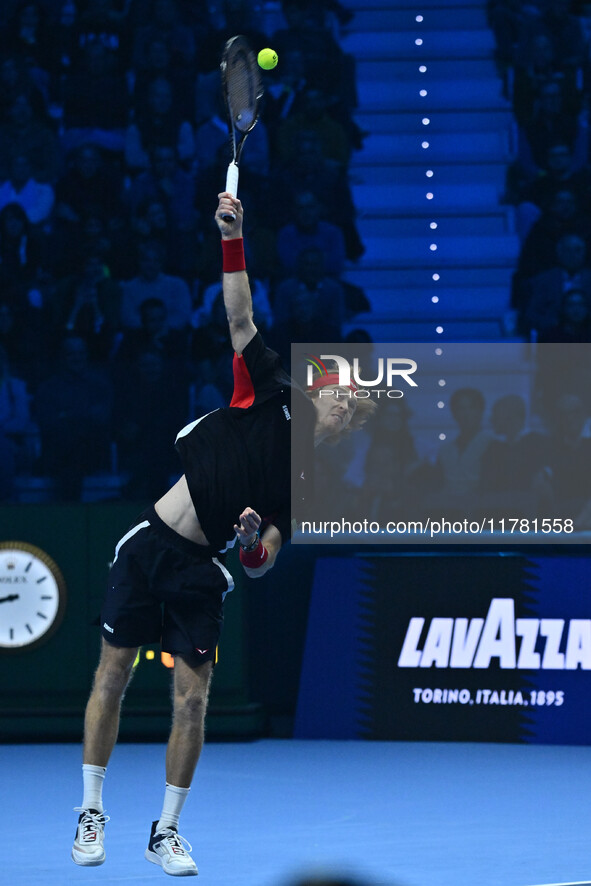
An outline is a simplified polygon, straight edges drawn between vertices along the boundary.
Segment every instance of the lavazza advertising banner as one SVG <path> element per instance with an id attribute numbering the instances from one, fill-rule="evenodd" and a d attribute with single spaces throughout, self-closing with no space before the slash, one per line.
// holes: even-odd
<path id="1" fill-rule="evenodd" d="M 588 547 L 591 536 L 591 347 L 582 346 L 510 344 L 301 345 L 292 350 L 292 374 L 311 398 L 324 398 L 321 415 L 335 413 L 329 445 L 315 447 L 313 467 L 302 459 L 296 427 L 292 437 L 294 543 L 328 545 L 316 565 L 295 733 L 302 737 L 531 742 L 587 744 L 591 741 L 591 616 Z M 353 425 L 360 406 L 344 411 L 339 401 L 373 401 L 361 427 L 341 436 L 341 425 Z"/>
<path id="2" fill-rule="evenodd" d="M 295 734 L 300 737 L 523 742 L 571 744 L 591 744 L 591 605 L 588 592 L 589 558 L 565 555 L 532 557 L 515 552 L 462 554 L 372 553 L 318 558 L 310 608 Z"/>

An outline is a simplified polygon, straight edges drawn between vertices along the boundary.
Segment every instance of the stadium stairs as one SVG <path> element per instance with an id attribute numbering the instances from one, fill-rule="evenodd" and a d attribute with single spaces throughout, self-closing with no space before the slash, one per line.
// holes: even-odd
<path id="1" fill-rule="evenodd" d="M 357 124 L 367 133 L 362 150 L 355 153 L 351 166 L 351 181 L 360 234 L 367 250 L 362 258 L 347 269 L 346 278 L 364 289 L 373 308 L 370 313 L 356 316 L 348 328 L 364 327 L 375 341 L 496 341 L 512 332 L 508 324 L 510 281 L 519 251 L 511 207 L 502 204 L 506 170 L 512 154 L 513 118 L 494 60 L 494 37 L 487 23 L 484 0 L 348 0 L 356 15 L 340 38 L 344 49 L 356 58 L 358 95 Z"/>

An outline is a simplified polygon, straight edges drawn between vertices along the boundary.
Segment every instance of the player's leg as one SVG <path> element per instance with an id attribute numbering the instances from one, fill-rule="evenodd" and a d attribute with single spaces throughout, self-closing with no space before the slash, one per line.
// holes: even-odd
<path id="1" fill-rule="evenodd" d="M 211 676 L 223 621 L 223 604 L 225 595 L 231 587 L 231 577 L 208 549 L 179 536 L 161 522 L 158 529 L 167 553 L 166 587 L 163 593 L 162 649 L 174 656 L 173 693 L 173 717 L 166 758 L 166 786 L 161 816 L 153 824 L 145 857 L 172 875 L 190 875 L 198 872 L 190 853 L 190 847 L 178 834 L 179 816 L 187 797 L 203 744 L 205 719 Z"/>
<path id="2" fill-rule="evenodd" d="M 98 865 L 105 861 L 104 840 L 104 828 L 108 817 L 103 813 L 102 788 L 108 762 L 118 736 L 121 701 L 132 673 L 138 647 L 144 643 L 158 641 L 161 629 L 160 601 L 151 594 L 147 571 L 154 556 L 149 520 L 143 514 L 136 523 L 119 541 L 109 573 L 106 592 L 101 613 L 102 641 L 101 653 L 85 715 L 83 769 L 84 794 L 80 814 L 72 856 L 75 863 L 83 865 Z"/>
<path id="3" fill-rule="evenodd" d="M 83 760 L 84 764 L 106 767 L 116 742 L 119 728 L 121 701 L 131 676 L 138 648 L 114 647 L 103 639 L 101 654 L 94 680 L 93 688 L 86 707 L 84 726 L 84 743 Z"/>
<path id="4" fill-rule="evenodd" d="M 85 866 L 101 865 L 105 861 L 104 838 L 104 827 L 109 818 L 104 813 L 102 799 L 102 786 L 107 765 L 116 741 L 119 727 L 121 701 L 130 678 L 138 648 L 124 648 L 112 646 L 103 639 L 101 654 L 91 694 L 86 708 L 84 728 L 83 777 L 84 793 L 81 807 L 76 808 L 80 814 L 71 856 L 75 863 Z"/>
<path id="5" fill-rule="evenodd" d="M 159 821 L 153 823 L 148 848 L 145 854 L 147 859 L 162 866 L 167 873 L 174 875 L 186 875 L 197 874 L 197 867 L 189 854 L 191 847 L 178 833 L 179 816 L 189 791 L 197 763 L 203 746 L 205 719 L 212 669 L 211 660 L 193 667 L 181 655 L 175 655 L 173 693 L 173 721 L 166 754 L 166 787 L 163 807 Z"/>
<path id="6" fill-rule="evenodd" d="M 178 654 L 175 658 L 173 696 L 173 722 L 166 753 L 166 774 L 167 782 L 182 787 L 190 787 L 203 744 L 205 720 L 212 670 L 212 662 L 208 661 L 197 666 L 191 666 Z"/>

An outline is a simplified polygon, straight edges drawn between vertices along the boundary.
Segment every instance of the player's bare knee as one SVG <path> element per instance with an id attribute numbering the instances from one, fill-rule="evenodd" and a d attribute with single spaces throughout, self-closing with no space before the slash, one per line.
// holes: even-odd
<path id="1" fill-rule="evenodd" d="M 104 648 L 95 676 L 95 689 L 104 695 L 115 696 L 123 694 L 131 678 L 136 654 L 135 650 L 125 650 L 110 648 Z"/>
<path id="2" fill-rule="evenodd" d="M 198 724 L 202 722 L 205 716 L 207 701 L 207 695 L 202 691 L 201 687 L 196 687 L 192 689 L 184 692 L 174 691 L 174 716 L 175 720 L 193 724 Z"/>

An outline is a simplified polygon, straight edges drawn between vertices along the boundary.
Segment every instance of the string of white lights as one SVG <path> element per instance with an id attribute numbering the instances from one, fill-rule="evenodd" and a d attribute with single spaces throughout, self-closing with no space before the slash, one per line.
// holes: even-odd
<path id="1" fill-rule="evenodd" d="M 436 284 L 442 279 L 440 273 L 436 270 L 431 273 L 431 281 Z M 426 168 L 425 175 L 427 179 L 435 179 L 435 169 Z M 429 139 L 422 139 L 421 144 L 421 149 L 427 151 L 431 147 Z M 429 223 L 429 230 L 434 231 L 438 229 L 438 222 L 433 218 Z M 437 399 L 436 406 L 439 410 L 445 409 L 447 403 L 442 399 Z M 432 240 L 429 244 L 429 251 L 435 253 L 438 249 L 438 243 Z M 420 74 L 426 74 L 428 70 L 428 64 L 421 63 L 418 68 Z M 435 197 L 434 190 L 428 190 L 425 195 L 426 200 L 433 201 Z M 439 335 L 443 335 L 445 329 L 439 322 L 435 327 L 435 332 Z M 427 127 L 432 123 L 429 116 L 423 116 L 421 121 L 423 126 Z M 417 47 L 424 47 L 424 41 L 422 37 L 417 37 L 414 42 Z M 428 88 L 421 88 L 418 95 L 422 98 L 428 97 Z M 421 13 L 415 16 L 415 21 L 421 25 L 424 21 L 424 17 Z M 432 304 L 439 304 L 439 296 L 435 292 L 431 297 Z M 439 431 L 438 436 L 439 441 L 445 441 L 447 434 L 443 431 Z M 442 377 L 438 381 L 438 386 L 443 389 L 446 385 L 446 379 Z M 435 351 L 436 356 L 443 356 L 443 348 L 436 346 Z"/>

